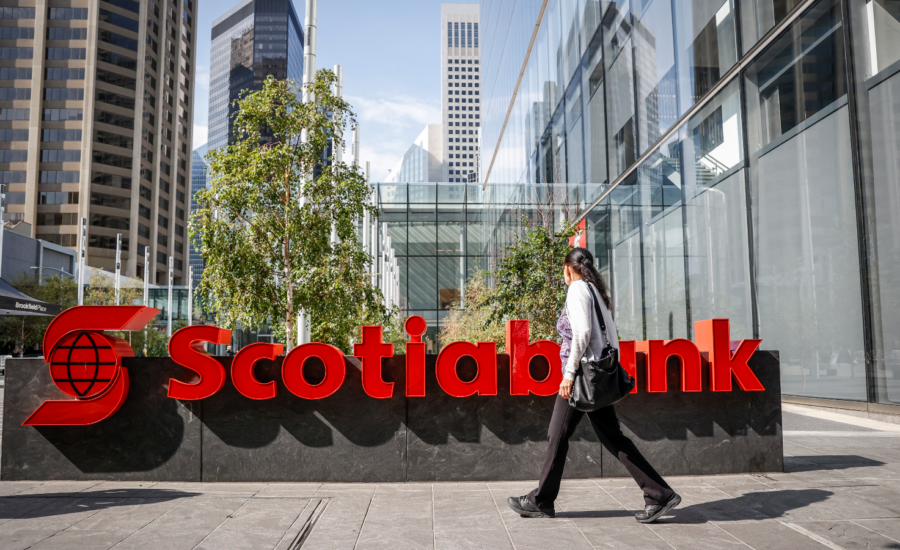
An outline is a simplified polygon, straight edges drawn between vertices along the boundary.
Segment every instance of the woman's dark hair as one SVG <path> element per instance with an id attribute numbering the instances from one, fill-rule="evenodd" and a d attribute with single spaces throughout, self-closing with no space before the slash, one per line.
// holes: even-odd
<path id="1" fill-rule="evenodd" d="M 564 264 L 572 269 L 582 277 L 586 281 L 594 285 L 607 308 L 611 310 L 612 306 L 608 288 L 602 277 L 594 265 L 594 258 L 590 251 L 584 248 L 575 248 L 565 256 Z"/>

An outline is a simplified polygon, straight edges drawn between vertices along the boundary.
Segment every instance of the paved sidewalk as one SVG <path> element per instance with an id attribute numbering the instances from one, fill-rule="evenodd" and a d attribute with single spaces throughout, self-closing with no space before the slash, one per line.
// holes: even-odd
<path id="1" fill-rule="evenodd" d="M 527 492 L 534 483 L 284 484 L 226 484 L 74 482 L 0 482 L 0 549 L 41 548 L 265 549 L 478 548 L 503 549 L 723 549 L 727 548 L 782 549 L 900 549 L 900 426 L 785 405 L 786 474 L 668 478 L 684 499 L 683 505 L 656 525 L 638 525 L 631 515 L 642 506 L 641 494 L 630 479 L 574 480 L 564 482 L 555 519 L 523 519 L 508 510 L 505 498 Z"/>

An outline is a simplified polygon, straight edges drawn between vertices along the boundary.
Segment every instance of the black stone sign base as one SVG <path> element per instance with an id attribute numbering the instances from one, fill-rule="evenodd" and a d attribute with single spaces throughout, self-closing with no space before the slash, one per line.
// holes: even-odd
<path id="1" fill-rule="evenodd" d="M 123 358 L 131 380 L 127 401 L 113 417 L 94 425 L 83 427 L 25 427 L 20 424 L 45 400 L 66 397 L 52 383 L 46 363 L 38 359 L 7 360 L 0 467 L 0 480 L 93 479 L 159 481 L 315 481 L 360 482 L 534 480 L 538 477 L 546 448 L 547 429 L 555 397 L 509 396 L 509 356 L 498 356 L 498 395 L 460 399 L 448 396 L 439 387 L 434 374 L 435 356 L 427 356 L 427 397 L 405 398 L 405 360 L 402 355 L 383 362 L 383 378 L 395 384 L 392 399 L 374 399 L 363 393 L 359 360 L 347 357 L 347 381 L 333 396 L 317 401 L 302 400 L 287 391 L 280 379 L 281 362 L 261 361 L 255 372 L 259 381 L 277 380 L 278 396 L 272 400 L 254 401 L 239 394 L 229 380 L 217 395 L 201 401 L 176 401 L 165 396 L 170 377 L 188 381 L 190 372 L 166 358 Z M 749 364 L 767 391 L 709 392 L 708 365 L 704 365 L 704 392 L 681 393 L 678 360 L 669 363 L 669 393 L 647 394 L 643 363 L 638 364 L 638 392 L 616 406 L 624 430 L 662 475 L 713 474 L 783 471 L 779 361 L 777 352 L 756 352 Z M 573 436 L 565 470 L 568 478 L 615 477 L 627 475 L 618 461 L 601 447 L 586 418 Z M 473 376 L 474 368 L 464 360 L 457 369 L 463 379 Z M 315 361 L 307 361 L 307 377 L 313 381 L 317 375 Z M 534 377 L 541 378 L 547 367 L 533 362 Z M 218 358 L 229 371 L 230 358 Z"/>

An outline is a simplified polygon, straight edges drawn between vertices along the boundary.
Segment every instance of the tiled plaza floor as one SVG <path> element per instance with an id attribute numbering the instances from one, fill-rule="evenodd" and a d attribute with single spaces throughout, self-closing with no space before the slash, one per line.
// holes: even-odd
<path id="1" fill-rule="evenodd" d="M 787 406 L 784 414 L 786 473 L 777 474 L 668 478 L 684 499 L 682 506 L 655 525 L 638 525 L 631 515 L 642 506 L 641 494 L 630 479 L 576 480 L 564 482 L 555 519 L 524 519 L 509 511 L 505 498 L 527 492 L 534 483 L 284 484 L 249 483 L 229 484 L 76 482 L 0 482 L 0 549 L 181 549 L 201 548 L 218 549 L 419 549 L 424 548 L 555 549 L 798 549 L 900 549 L 900 426 Z"/>

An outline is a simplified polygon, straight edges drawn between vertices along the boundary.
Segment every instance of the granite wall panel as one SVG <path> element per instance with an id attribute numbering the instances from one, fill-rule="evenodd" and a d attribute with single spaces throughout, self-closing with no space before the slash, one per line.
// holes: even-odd
<path id="1" fill-rule="evenodd" d="M 712 392 L 709 388 L 709 367 L 703 354 L 703 392 L 689 393 L 680 391 L 680 361 L 674 357 L 667 362 L 668 392 L 651 394 L 645 392 L 625 398 L 616 408 L 624 433 L 630 437 L 653 466 L 662 475 L 693 475 L 783 471 L 783 449 L 779 359 L 777 351 L 757 351 L 748 363 L 766 390 L 762 392 L 744 392 L 735 382 L 732 392 Z M 603 477 L 627 477 L 628 473 L 617 459 L 604 449 L 602 463 Z M 645 368 L 642 354 L 638 354 L 638 386 L 642 390 L 646 389 Z"/>
<path id="2" fill-rule="evenodd" d="M 509 356 L 501 353 L 498 357 L 498 395 L 455 398 L 442 391 L 436 379 L 434 367 L 436 356 L 428 356 L 426 364 L 426 398 L 408 398 L 408 450 L 409 454 L 408 481 L 473 481 L 496 480 L 521 480 L 538 479 L 547 445 L 547 433 L 555 397 L 509 396 Z M 580 478 L 600 477 L 600 445 L 588 422 L 584 422 L 572 438 L 566 469 L 566 477 Z M 462 380 L 470 380 L 474 375 L 474 364 L 463 359 L 457 369 Z M 536 367 L 533 375 L 538 379 L 545 377 L 547 364 Z"/>
<path id="3" fill-rule="evenodd" d="M 131 379 L 129 395 L 121 410 L 109 419 L 88 427 L 22 427 L 21 423 L 43 400 L 64 398 L 52 382 L 46 365 L 40 359 L 16 359 L 7 361 L 0 479 L 89 479 L 171 481 L 337 481 L 354 482 L 502 480 L 530 480 L 538 478 L 547 444 L 547 430 L 555 397 L 509 396 L 509 356 L 498 356 L 498 395 L 454 398 L 441 391 L 434 374 L 435 356 L 427 356 L 427 398 L 405 398 L 405 359 L 402 355 L 383 362 L 383 378 L 396 384 L 391 399 L 373 399 L 363 392 L 359 361 L 347 357 L 347 381 L 333 396 L 317 401 L 302 400 L 287 391 L 281 380 L 280 361 L 261 361 L 255 371 L 261 381 L 276 380 L 279 394 L 273 400 L 255 401 L 239 395 L 229 380 L 216 396 L 197 402 L 182 402 L 165 397 L 168 378 L 190 379 L 191 372 L 165 358 L 123 359 Z M 675 358 L 669 367 L 669 392 L 646 394 L 643 363 L 639 361 L 639 392 L 616 405 L 625 432 L 663 475 L 783 471 L 779 366 L 777 352 L 759 352 L 749 363 L 768 391 L 715 393 L 708 390 L 708 368 L 704 364 L 704 392 L 680 392 L 680 369 Z M 585 418 L 572 438 L 565 475 L 574 478 L 626 476 L 618 461 L 603 449 Z M 456 369 L 464 381 L 475 375 L 475 365 L 464 359 Z M 305 368 L 309 380 L 314 383 L 321 366 L 311 359 Z M 536 379 L 546 374 L 546 363 L 531 365 Z M 218 358 L 228 369 L 230 358 Z"/>
<path id="4" fill-rule="evenodd" d="M 359 360 L 348 357 L 346 361 L 347 375 L 344 383 L 336 393 L 322 400 L 304 400 L 290 393 L 281 380 L 281 361 L 259 361 L 256 367 L 256 376 L 262 383 L 273 379 L 277 384 L 277 396 L 269 400 L 251 400 L 238 393 L 229 380 L 218 394 L 203 401 L 203 464 L 202 481 L 293 481 L 396 482 L 405 480 L 406 460 L 406 414 L 405 377 L 402 362 L 383 365 L 383 379 L 395 383 L 394 396 L 389 399 L 373 399 L 363 392 Z M 309 382 L 321 381 L 321 363 L 311 358 L 304 367 Z M 221 358 L 227 366 L 231 360 Z"/>
<path id="5" fill-rule="evenodd" d="M 47 364 L 41 359 L 7 359 L 4 395 L 2 450 L 0 454 L 0 480 L 89 480 L 196 481 L 200 479 L 201 460 L 199 402 L 180 402 L 166 396 L 168 379 L 187 371 L 169 360 L 161 358 L 124 358 L 122 362 L 129 372 L 129 390 L 127 398 L 119 411 L 108 419 L 90 426 L 55 426 L 31 427 L 20 425 L 45 400 L 70 399 L 53 384 Z"/>

